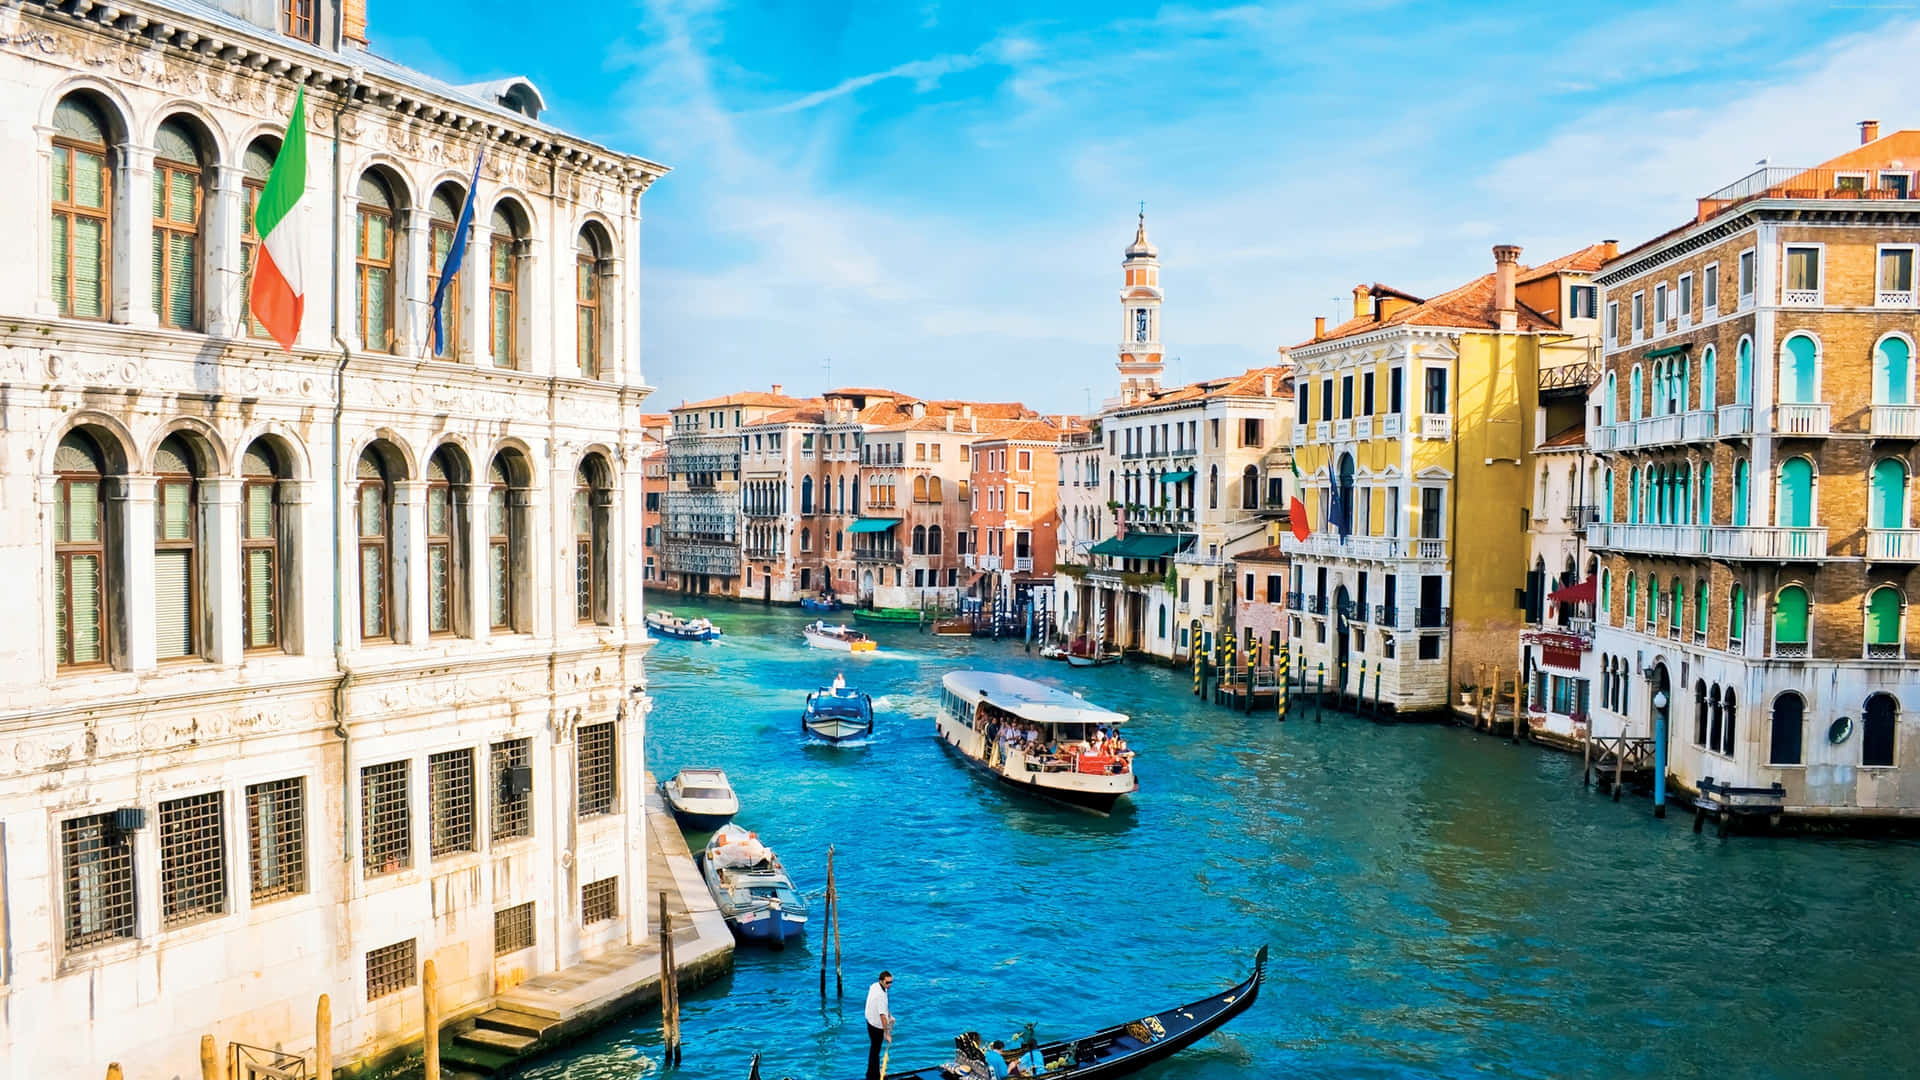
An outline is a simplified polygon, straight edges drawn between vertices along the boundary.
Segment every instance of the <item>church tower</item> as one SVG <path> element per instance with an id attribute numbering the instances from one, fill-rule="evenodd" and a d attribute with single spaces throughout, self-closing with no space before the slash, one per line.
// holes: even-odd
<path id="1" fill-rule="evenodd" d="M 1160 343 L 1160 309 L 1162 297 L 1158 279 L 1159 269 L 1157 250 L 1148 239 L 1142 209 L 1135 239 L 1126 250 L 1123 262 L 1125 286 L 1121 294 L 1123 309 L 1123 335 L 1117 364 L 1121 378 L 1121 403 L 1131 404 L 1158 390 L 1164 368 L 1162 347 Z"/>

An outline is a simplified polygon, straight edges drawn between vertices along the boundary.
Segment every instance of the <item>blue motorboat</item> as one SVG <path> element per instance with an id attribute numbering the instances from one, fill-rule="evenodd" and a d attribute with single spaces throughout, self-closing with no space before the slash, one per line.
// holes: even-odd
<path id="1" fill-rule="evenodd" d="M 870 695 L 847 687 L 843 677 L 837 676 L 832 685 L 815 691 L 808 696 L 801 719 L 802 731 L 832 743 L 840 743 L 851 739 L 871 736 L 875 728 Z"/>
<path id="2" fill-rule="evenodd" d="M 807 903 L 792 883 L 776 855 L 758 840 L 757 835 L 730 823 L 716 832 L 703 853 L 701 868 L 708 887 L 729 927 L 741 940 L 762 942 L 776 948 L 803 937 L 808 919 Z"/>
<path id="3" fill-rule="evenodd" d="M 841 605 L 835 597 L 829 594 L 824 594 L 820 596 L 811 596 L 803 598 L 800 602 L 800 606 L 804 610 L 816 612 L 831 612 L 839 609 Z"/>
<path id="4" fill-rule="evenodd" d="M 705 618 L 682 618 L 665 609 L 658 609 L 647 613 L 646 624 L 650 633 L 655 636 L 683 640 L 697 641 L 716 640 L 722 636 L 721 631 Z"/>

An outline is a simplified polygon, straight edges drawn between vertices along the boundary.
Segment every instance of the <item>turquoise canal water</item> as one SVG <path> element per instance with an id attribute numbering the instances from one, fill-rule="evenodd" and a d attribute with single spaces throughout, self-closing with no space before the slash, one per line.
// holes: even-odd
<path id="1" fill-rule="evenodd" d="M 1028 656 L 1018 645 L 931 637 L 911 628 L 871 627 L 884 651 L 862 660 L 805 648 L 800 612 L 672 602 L 714 619 L 729 636 L 720 644 L 660 642 L 650 656 L 649 768 L 662 777 L 687 764 L 724 766 L 742 796 L 741 822 L 773 844 L 818 909 L 828 843 L 837 845 L 847 997 L 820 1001 L 818 936 L 783 953 L 741 950 L 733 976 L 684 998 L 682 1077 L 742 1080 L 751 1050 L 764 1050 L 767 1077 L 851 1080 L 865 1069 L 864 990 L 882 966 L 896 973 L 894 1067 L 945 1062 L 960 1030 L 1001 1038 L 1034 1020 L 1043 1038 L 1067 1036 L 1193 999 L 1243 978 L 1259 943 L 1273 946 L 1267 986 L 1248 1015 L 1146 1076 L 1163 1078 L 1515 1076 L 1826 1077 L 1913 1075 L 1912 1025 L 1920 1009 L 1920 845 L 1900 842 L 1693 835 L 1686 817 L 1655 821 L 1644 798 L 1613 803 L 1580 786 L 1578 759 L 1439 726 L 1386 727 L 1330 711 L 1319 725 L 1198 705 L 1185 673 L 1127 664 L 1082 670 Z M 1142 786 L 1130 809 L 1104 820 L 1025 800 L 978 777 L 934 742 L 932 718 L 940 675 L 973 666 L 1033 676 L 1130 714 Z M 620 1080 L 657 1074 L 658 1013 L 638 1013 L 528 1070 L 538 1080 Z M 797 725 L 804 694 L 841 672 L 875 697 L 879 731 L 871 746 L 831 749 L 803 742 Z"/>

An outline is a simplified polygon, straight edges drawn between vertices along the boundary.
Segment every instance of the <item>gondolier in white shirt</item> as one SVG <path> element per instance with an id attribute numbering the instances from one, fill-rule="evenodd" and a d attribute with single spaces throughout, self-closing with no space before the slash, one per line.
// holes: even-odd
<path id="1" fill-rule="evenodd" d="M 889 1003 L 889 992 L 893 977 L 889 971 L 882 971 L 874 984 L 870 986 L 865 1008 L 865 1016 L 870 1042 L 870 1048 L 866 1076 L 867 1080 L 882 1080 L 881 1066 L 882 1044 L 891 1040 L 893 1021 Z"/>

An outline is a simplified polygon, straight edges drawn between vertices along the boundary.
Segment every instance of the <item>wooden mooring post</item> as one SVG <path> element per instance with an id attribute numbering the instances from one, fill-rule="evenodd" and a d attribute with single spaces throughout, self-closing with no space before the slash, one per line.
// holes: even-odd
<path id="1" fill-rule="evenodd" d="M 1513 698 L 1514 714 L 1510 742 L 1516 744 L 1520 741 L 1520 736 L 1524 719 L 1523 698 L 1521 671 L 1517 671 Z"/>
<path id="2" fill-rule="evenodd" d="M 677 964 L 675 956 L 671 914 L 666 907 L 666 894 L 663 890 L 658 896 L 660 912 L 660 956 L 661 964 L 660 1001 L 662 1012 L 662 1066 L 678 1065 L 681 1056 L 679 1017 L 679 994 Z"/>
<path id="3" fill-rule="evenodd" d="M 423 964 L 421 980 L 423 1015 L 423 1080 L 441 1080 L 440 1048 L 440 1030 L 439 981 L 435 961 L 429 957 Z"/>
<path id="4" fill-rule="evenodd" d="M 839 913 L 834 845 L 830 845 L 827 860 L 827 881 L 821 917 L 821 964 L 819 984 L 821 997 L 826 997 L 826 971 L 829 951 L 833 954 L 836 996 L 845 997 L 838 937 Z"/>
<path id="5" fill-rule="evenodd" d="M 333 1072 L 331 1038 L 331 1016 L 330 997 L 323 993 L 317 999 L 315 1015 L 316 1046 L 315 1051 L 315 1080 L 333 1080 Z"/>
<path id="6" fill-rule="evenodd" d="M 105 1075 L 106 1080 L 123 1080 L 123 1074 L 122 1069 L 119 1063 L 115 1062 L 108 1064 Z"/>
<path id="7" fill-rule="evenodd" d="M 212 1034 L 203 1034 L 200 1043 L 201 1080 L 225 1080 L 224 1072 L 221 1068 L 216 1040 Z"/>
<path id="8" fill-rule="evenodd" d="M 1324 661 L 1318 664 L 1317 671 L 1315 701 L 1315 723 L 1321 723 L 1324 704 L 1324 691 L 1326 668 Z"/>

